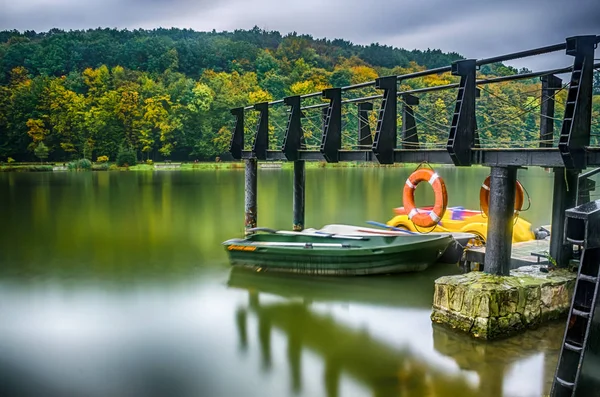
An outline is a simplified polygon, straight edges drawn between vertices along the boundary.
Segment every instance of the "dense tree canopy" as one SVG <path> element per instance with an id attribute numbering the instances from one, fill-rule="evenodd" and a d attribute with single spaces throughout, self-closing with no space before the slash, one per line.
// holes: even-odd
<path id="1" fill-rule="evenodd" d="M 404 73 L 447 65 L 461 57 L 454 53 L 444 53 L 438 50 L 411 51 L 378 44 L 363 46 L 340 40 L 319 39 L 294 33 L 287 35 L 255 28 L 230 32 L 200 32 L 184 29 L 128 30 L 101 29 L 65 32 L 55 29 L 43 33 L 10 31 L 0 32 L 0 162 L 11 156 L 17 160 L 34 160 L 47 151 L 48 160 L 69 160 L 74 158 L 107 156 L 113 162 L 122 148 L 133 149 L 140 159 L 211 159 L 227 150 L 232 119 L 229 109 L 252 103 L 372 80 L 379 76 Z M 501 142 L 534 139 L 539 120 L 531 115 L 539 106 L 539 81 L 527 81 L 490 86 L 482 94 L 478 121 L 483 140 L 497 139 Z M 424 133 L 421 141 L 433 144 L 444 139 L 453 107 L 454 91 L 443 91 L 428 96 L 417 109 Z M 446 84 L 457 79 L 445 74 L 407 81 L 401 88 L 407 89 Z M 480 73 L 486 75 L 509 75 L 519 71 L 500 64 L 484 66 Z M 349 107 L 344 115 L 346 131 L 355 131 L 357 119 Z M 271 132 L 286 123 L 286 112 L 274 111 Z M 348 94 L 354 96 L 376 94 L 373 88 L 366 88 Z M 250 131 L 256 121 L 256 114 L 248 114 L 246 125 Z M 271 138 L 272 145 L 281 145 L 282 133 Z M 315 118 L 307 114 L 306 123 L 318 124 L 318 113 Z M 527 107 L 532 110 L 516 117 L 509 117 Z M 595 103 L 596 113 L 600 104 Z"/>

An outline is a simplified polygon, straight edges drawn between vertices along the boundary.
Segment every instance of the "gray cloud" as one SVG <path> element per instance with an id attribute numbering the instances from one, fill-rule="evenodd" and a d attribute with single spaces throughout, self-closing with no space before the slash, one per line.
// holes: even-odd
<path id="1" fill-rule="evenodd" d="M 299 2 L 280 0 L 222 0 L 218 2 L 205 0 L 110 0 L 106 1 L 96 0 L 20 0 L 19 2 L 0 0 L 0 29 L 11 29 L 44 31 L 54 27 L 65 29 L 80 29 L 100 27 L 134 28 L 176 27 L 200 30 L 230 30 L 257 26 L 270 30 L 278 30 L 284 34 L 293 31 L 310 34 L 315 37 L 342 38 L 360 44 L 378 43 L 411 49 L 439 48 L 444 51 L 455 51 L 469 58 L 479 58 L 561 42 L 568 36 L 583 34 L 600 34 L 600 2 L 596 0 L 456 0 L 451 2 L 446 0 L 373 0 L 369 2 L 362 0 L 306 0 Z M 535 69 L 568 65 L 573 60 L 562 53 L 549 56 L 528 58 L 509 62 L 514 66 Z"/>
<path id="2" fill-rule="evenodd" d="M 187 14 L 186 10 L 192 10 L 193 14 L 201 10 L 210 11 L 218 5 L 213 1 L 175 0 L 90 0 L 30 0 L 18 1 L 0 0 L 0 9 L 5 12 L 0 13 L 0 29 L 10 29 L 46 31 L 54 27 L 64 29 L 83 29 L 99 27 L 132 28 L 139 28 L 151 21 L 158 21 L 157 26 L 161 24 L 159 19 L 174 20 Z"/>

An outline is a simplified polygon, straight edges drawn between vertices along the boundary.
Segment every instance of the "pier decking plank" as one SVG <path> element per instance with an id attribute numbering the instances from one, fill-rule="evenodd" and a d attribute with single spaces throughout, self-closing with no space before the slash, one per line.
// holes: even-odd
<path id="1" fill-rule="evenodd" d="M 550 239 L 547 238 L 542 240 L 534 240 L 525 242 L 513 243 L 512 246 L 510 269 L 514 269 L 521 266 L 525 266 L 535 264 L 549 264 L 549 261 L 542 255 L 549 253 Z M 485 247 L 474 247 L 467 249 L 465 255 L 465 261 L 468 263 L 479 263 L 483 266 L 485 255 Z"/>

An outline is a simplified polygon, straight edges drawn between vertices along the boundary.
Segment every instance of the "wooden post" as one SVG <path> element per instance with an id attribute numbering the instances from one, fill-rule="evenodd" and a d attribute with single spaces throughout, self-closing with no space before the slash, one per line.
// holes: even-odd
<path id="1" fill-rule="evenodd" d="M 371 149 L 373 142 L 369 122 L 369 113 L 373 108 L 373 104 L 369 102 L 358 103 L 358 147 L 365 146 Z"/>
<path id="2" fill-rule="evenodd" d="M 257 227 L 257 158 L 251 158 L 246 160 L 245 165 L 245 235 L 253 234 L 247 230 L 249 229 Z"/>
<path id="3" fill-rule="evenodd" d="M 419 149 L 419 141 L 417 133 L 417 128 L 414 116 L 413 106 L 418 105 L 419 103 L 419 98 L 409 94 L 405 94 L 401 97 L 403 98 L 402 109 L 402 143 L 401 147 L 404 149 Z"/>
<path id="4" fill-rule="evenodd" d="M 488 225 L 484 269 L 487 273 L 506 276 L 509 275 L 510 267 L 512 244 L 513 224 L 517 169 L 516 167 L 491 167 L 490 194 L 489 217 Z"/>
<path id="5" fill-rule="evenodd" d="M 554 168 L 554 185 L 552 211 L 550 251 L 550 255 L 556 262 L 559 267 L 566 267 L 572 256 L 572 246 L 564 243 L 565 211 L 569 208 L 575 207 L 576 203 L 578 186 L 578 172 L 571 170 L 565 170 L 565 168 Z"/>
<path id="6" fill-rule="evenodd" d="M 384 90 L 378 118 L 375 136 L 372 150 L 380 164 L 394 164 L 394 150 L 397 144 L 397 76 L 387 76 L 376 79 L 375 88 Z"/>
<path id="7" fill-rule="evenodd" d="M 294 169 L 293 206 L 293 231 L 302 231 L 305 223 L 305 164 L 304 160 L 294 161 Z"/>
<path id="8" fill-rule="evenodd" d="M 560 88 L 562 84 L 562 80 L 553 75 L 541 76 L 542 86 L 541 106 L 540 119 L 540 142 L 539 147 L 553 147 L 554 126 L 555 104 L 554 95 L 556 90 Z"/>

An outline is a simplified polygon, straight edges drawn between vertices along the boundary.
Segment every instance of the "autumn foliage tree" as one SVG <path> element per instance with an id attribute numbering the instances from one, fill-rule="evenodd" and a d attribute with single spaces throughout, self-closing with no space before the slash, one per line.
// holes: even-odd
<path id="1" fill-rule="evenodd" d="M 411 51 L 378 44 L 363 46 L 340 40 L 315 39 L 311 36 L 292 33 L 284 36 L 279 33 L 255 28 L 230 32 L 198 32 L 176 29 L 121 31 L 106 29 L 65 32 L 57 29 L 44 33 L 0 32 L 0 162 L 11 157 L 21 162 L 37 158 L 35 151 L 42 143 L 48 150 L 48 159 L 60 161 L 85 158 L 94 161 L 99 155 L 117 159 L 122 152 L 134 153 L 127 160 L 172 158 L 180 160 L 213 159 L 227 151 L 233 126 L 230 108 L 370 81 L 382 76 L 399 75 L 449 64 L 462 57 L 454 53 L 443 53 L 439 50 Z M 487 85 L 478 100 L 477 121 L 482 142 L 494 142 L 505 145 L 534 140 L 539 126 L 539 80 Z M 423 95 L 415 111 L 421 142 L 439 146 L 447 138 L 456 92 L 449 90 Z M 269 144 L 273 150 L 281 146 L 287 118 L 286 106 L 278 106 L 270 113 Z M 447 73 L 402 81 L 400 91 L 456 83 L 458 78 Z M 344 146 L 351 147 L 358 124 L 356 105 L 344 106 Z M 322 121 L 318 113 L 307 113 L 303 121 L 314 145 L 318 143 Z M 500 63 L 480 68 L 480 76 L 512 75 L 518 71 Z M 250 111 L 246 113 L 245 140 L 250 145 L 258 118 L 258 112 Z M 372 85 L 361 89 L 344 92 L 344 99 L 380 94 Z M 557 93 L 557 116 L 564 110 L 564 90 Z M 369 121 L 375 129 L 379 101 L 375 101 L 375 110 L 369 114 Z M 307 105 L 324 103 L 320 96 L 302 101 Z M 593 115 L 600 114 L 600 100 L 594 96 Z M 600 94 L 600 79 L 596 73 L 595 93 Z"/>

